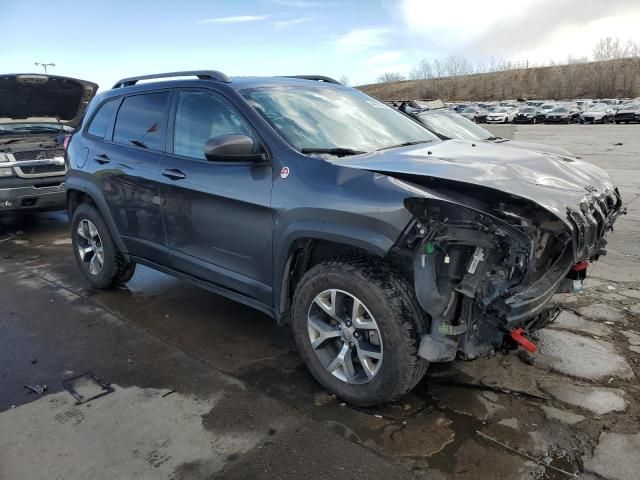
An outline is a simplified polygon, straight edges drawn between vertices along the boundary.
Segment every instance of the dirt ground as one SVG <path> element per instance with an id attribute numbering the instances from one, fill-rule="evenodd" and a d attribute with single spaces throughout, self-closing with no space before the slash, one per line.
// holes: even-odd
<path id="1" fill-rule="evenodd" d="M 65 214 L 56 213 L 0 220 L 0 479 L 36 478 L 310 478 L 563 479 L 568 478 L 630 480 L 640 478 L 640 204 L 640 131 L 638 125 L 558 126 L 520 126 L 519 139 L 564 146 L 584 159 L 608 170 L 620 187 L 629 213 L 619 219 L 607 247 L 609 253 L 593 266 L 584 293 L 554 298 L 562 312 L 553 326 L 537 333 L 538 351 L 430 367 L 428 375 L 415 390 L 397 402 L 370 409 L 356 409 L 337 401 L 314 382 L 296 353 L 291 334 L 258 312 L 149 269 L 139 268 L 127 288 L 107 293 L 89 289 L 74 265 Z M 113 384 L 112 393 L 90 380 L 75 388 L 106 395 L 78 404 L 61 382 L 87 371 Z M 48 385 L 41 396 L 24 387 Z"/>

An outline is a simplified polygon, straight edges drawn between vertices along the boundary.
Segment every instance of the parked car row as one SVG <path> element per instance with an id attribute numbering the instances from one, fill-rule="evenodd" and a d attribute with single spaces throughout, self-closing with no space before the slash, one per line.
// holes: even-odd
<path id="1" fill-rule="evenodd" d="M 468 119 L 476 123 L 530 123 L 565 124 L 578 123 L 582 124 L 609 123 L 640 123 L 640 99 L 629 99 L 625 100 L 611 99 L 592 100 L 588 98 L 570 101 L 545 101 L 541 100 L 521 101 L 504 101 L 492 104 L 480 102 L 470 103 L 449 104 L 448 107 Z"/>

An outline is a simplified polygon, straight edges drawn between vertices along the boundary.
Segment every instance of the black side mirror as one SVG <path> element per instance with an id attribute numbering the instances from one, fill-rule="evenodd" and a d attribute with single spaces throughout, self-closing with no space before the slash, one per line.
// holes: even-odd
<path id="1" fill-rule="evenodd" d="M 205 144 L 204 153 L 206 158 L 211 161 L 226 162 L 257 162 L 266 160 L 267 157 L 265 153 L 255 153 L 254 148 L 254 141 L 250 137 L 240 134 L 229 134 L 210 138 Z"/>

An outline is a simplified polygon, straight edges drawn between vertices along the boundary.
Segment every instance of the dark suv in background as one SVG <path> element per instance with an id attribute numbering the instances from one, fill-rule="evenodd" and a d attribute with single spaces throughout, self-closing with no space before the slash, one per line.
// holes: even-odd
<path id="1" fill-rule="evenodd" d="M 80 122 L 86 107 L 97 91 L 98 86 L 93 83 L 66 77 L 36 74 L 0 75 L 0 213 L 10 211 L 65 209 L 66 205 L 64 185 L 66 169 L 64 154 L 64 141 Z"/>
<path id="2" fill-rule="evenodd" d="M 93 100 L 81 126 L 69 141 L 67 195 L 74 252 L 81 271 L 95 288 L 114 288 L 130 279 L 137 263 L 166 272 L 253 307 L 292 327 L 299 350 L 314 377 L 335 395 L 354 404 L 369 405 L 392 399 L 411 389 L 422 378 L 428 363 L 475 358 L 500 348 L 531 347 L 525 336 L 553 319 L 548 303 L 555 292 L 579 289 L 589 261 L 604 253 L 605 235 L 621 210 L 621 199 L 609 176 L 597 167 L 574 158 L 465 140 L 440 140 L 413 119 L 360 92 L 325 77 L 287 78 L 229 78 L 216 70 L 155 75 L 125 79 Z"/>

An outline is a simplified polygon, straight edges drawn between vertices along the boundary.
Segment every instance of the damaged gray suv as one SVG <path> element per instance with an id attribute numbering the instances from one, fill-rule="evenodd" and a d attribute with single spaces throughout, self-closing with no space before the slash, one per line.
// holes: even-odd
<path id="1" fill-rule="evenodd" d="M 361 92 L 324 77 L 232 78 L 214 70 L 126 78 L 95 98 L 68 146 L 67 204 L 72 220 L 71 234 L 77 263 L 87 280 L 97 288 L 115 288 L 130 279 L 137 263 L 163 271 L 255 308 L 292 327 L 300 353 L 314 377 L 328 390 L 354 405 L 370 405 L 390 400 L 412 389 L 425 373 L 428 363 L 475 358 L 501 349 L 536 348 L 526 337 L 554 319 L 548 302 L 555 293 L 579 290 L 589 264 L 605 252 L 605 236 L 622 210 L 619 193 L 605 171 L 574 158 L 463 140 L 442 141 L 408 117 Z"/>

